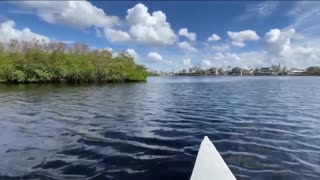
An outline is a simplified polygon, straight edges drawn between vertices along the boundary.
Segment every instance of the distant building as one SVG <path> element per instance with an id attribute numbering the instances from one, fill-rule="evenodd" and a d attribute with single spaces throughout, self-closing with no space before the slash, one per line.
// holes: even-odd
<path id="1" fill-rule="evenodd" d="M 242 75 L 247 76 L 252 76 L 253 74 L 253 70 L 251 69 L 242 69 Z"/>
<path id="2" fill-rule="evenodd" d="M 258 71 L 258 75 L 268 75 L 266 76 L 270 75 L 268 76 L 272 75 L 272 71 L 270 67 L 264 67 L 260 68 L 260 70 Z"/>
<path id="3" fill-rule="evenodd" d="M 279 75 L 284 75 L 285 73 L 285 66 L 282 70 L 280 64 L 278 65 L 273 65 L 270 67 L 263 67 L 259 69 L 255 69 L 254 71 L 254 75 L 263 76 Z"/>
<path id="4" fill-rule="evenodd" d="M 207 71 L 202 70 L 200 67 L 194 66 L 192 67 L 191 67 L 187 70 L 188 69 L 184 69 L 181 71 L 176 73 L 172 73 L 175 75 L 180 76 L 196 76 L 203 75 L 207 75 L 206 72 Z"/>
<path id="5" fill-rule="evenodd" d="M 218 69 L 214 67 L 210 68 L 206 71 L 206 74 L 211 75 L 218 75 Z"/>
<path id="6" fill-rule="evenodd" d="M 307 72 L 305 70 L 297 69 L 290 69 L 287 73 L 289 74 L 287 75 L 296 76 L 303 75 Z"/>
<path id="7" fill-rule="evenodd" d="M 238 67 L 236 67 L 232 69 L 229 73 L 229 75 L 238 76 L 242 76 L 242 69 Z"/>
<path id="8" fill-rule="evenodd" d="M 281 65 L 279 64 L 277 65 L 272 65 L 271 68 L 271 72 L 272 70 L 271 75 L 278 75 L 282 74 Z"/>
<path id="9" fill-rule="evenodd" d="M 280 69 L 280 73 L 277 75 L 287 75 L 287 70 L 285 65 L 281 71 Z"/>
<path id="10" fill-rule="evenodd" d="M 218 75 L 226 75 L 226 72 L 222 69 L 224 68 L 220 68 L 219 70 L 218 68 Z"/>

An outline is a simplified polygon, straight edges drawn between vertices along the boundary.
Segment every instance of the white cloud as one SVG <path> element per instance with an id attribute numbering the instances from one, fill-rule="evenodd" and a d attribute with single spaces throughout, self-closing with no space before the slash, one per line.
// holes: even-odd
<path id="1" fill-rule="evenodd" d="M 320 15 L 320 1 L 296 1 L 292 9 L 288 14 L 291 19 L 292 17 L 292 24 L 284 29 L 295 29 L 295 33 L 291 38 L 289 44 L 289 48 L 286 52 L 282 52 L 283 55 L 287 55 L 291 54 L 289 58 L 299 58 L 302 63 L 315 65 L 320 64 L 320 27 L 319 23 Z"/>
<path id="2" fill-rule="evenodd" d="M 280 35 L 280 30 L 278 29 L 271 29 L 270 31 L 265 34 L 265 36 L 266 42 L 270 43 L 275 42 L 279 39 Z"/>
<path id="3" fill-rule="evenodd" d="M 102 34 L 100 29 L 96 27 L 93 29 L 95 29 L 97 37 L 102 37 Z"/>
<path id="4" fill-rule="evenodd" d="M 295 32 L 295 30 L 294 29 L 290 29 L 286 31 L 282 31 L 282 32 L 278 29 L 271 29 L 270 31 L 265 34 L 265 42 L 266 48 L 271 54 L 275 54 L 280 55 L 282 52 L 290 49 L 290 42 Z"/>
<path id="5" fill-rule="evenodd" d="M 189 39 L 189 40 L 194 41 L 196 40 L 196 33 L 192 32 L 188 32 L 188 29 L 187 28 L 183 28 L 179 30 L 179 35 L 182 36 L 183 36 Z"/>
<path id="6" fill-rule="evenodd" d="M 24 10 L 12 9 L 14 10 L 10 10 L 7 12 L 14 14 L 31 15 L 33 15 L 36 14 L 32 11 L 28 11 Z"/>
<path id="7" fill-rule="evenodd" d="M 214 65 L 218 67 L 228 68 L 229 67 L 235 67 L 237 66 L 243 68 L 263 67 L 265 66 L 269 67 L 273 64 L 279 64 L 279 63 L 283 66 L 291 67 L 304 68 L 320 64 L 320 48 L 317 46 L 312 45 L 312 46 L 305 42 L 305 39 L 301 39 L 295 40 L 294 38 L 296 33 L 294 29 L 289 29 L 272 29 L 265 34 L 264 39 L 264 45 L 261 50 L 256 51 L 244 52 L 236 53 L 227 51 L 223 52 L 221 51 L 211 54 L 205 56 L 203 62 L 201 62 L 201 67 L 206 68 Z"/>
<path id="8" fill-rule="evenodd" d="M 132 49 L 129 48 L 125 51 L 135 59 L 137 59 L 139 56 L 137 52 L 133 49 Z"/>
<path id="9" fill-rule="evenodd" d="M 161 11 L 156 11 L 149 15 L 148 8 L 144 5 L 140 3 L 131 8 L 127 10 L 127 14 L 126 19 L 130 26 L 129 33 L 137 42 L 150 45 L 170 45 L 175 43 L 177 39 L 177 36 L 171 28 L 170 24 L 166 20 L 166 15 Z"/>
<path id="10" fill-rule="evenodd" d="M 212 34 L 208 39 L 209 43 L 211 41 L 219 41 L 221 38 L 216 34 Z"/>
<path id="11" fill-rule="evenodd" d="M 155 52 L 152 52 L 148 53 L 148 59 L 154 61 L 162 61 L 163 59 L 161 55 Z"/>
<path id="12" fill-rule="evenodd" d="M 113 48 L 109 47 L 102 49 L 104 50 L 108 50 L 109 52 L 113 52 L 114 51 Z"/>
<path id="13" fill-rule="evenodd" d="M 263 1 L 265 2 L 260 2 L 250 5 L 247 6 L 247 11 L 253 13 L 257 15 L 263 16 L 267 16 L 272 14 L 277 8 L 279 4 L 279 2 L 275 1 Z"/>
<path id="14" fill-rule="evenodd" d="M 269 55 L 271 59 L 276 60 L 287 65 L 303 67 L 309 65 L 315 65 L 320 63 L 320 49 L 317 47 L 313 47 L 307 46 L 298 42 L 292 44 L 292 40 L 295 34 L 295 29 L 286 29 L 282 30 L 278 29 L 272 29 L 265 34 L 265 48 Z"/>
<path id="15" fill-rule="evenodd" d="M 189 43 L 185 41 L 181 42 L 178 43 L 179 48 L 184 49 L 182 50 L 186 50 L 192 52 L 197 52 L 198 50 Z"/>
<path id="16" fill-rule="evenodd" d="M 294 8 L 288 13 L 289 17 L 293 18 L 293 23 L 287 28 L 293 28 L 297 30 L 297 31 L 301 33 L 305 33 L 307 36 L 312 37 L 311 39 L 315 36 L 319 37 L 320 33 L 320 27 L 318 19 L 320 19 L 320 2 L 318 1 L 299 1 L 295 2 Z"/>
<path id="17" fill-rule="evenodd" d="M 202 61 L 200 66 L 202 67 L 200 68 L 207 69 L 214 66 L 213 62 L 209 60 L 206 59 Z"/>
<path id="18" fill-rule="evenodd" d="M 27 9 L 36 11 L 36 14 L 45 21 L 50 23 L 57 24 L 61 24 L 78 28 L 86 28 L 94 26 L 101 27 L 110 27 L 119 23 L 118 17 L 106 15 L 102 9 L 98 8 L 87 1 L 16 1 L 12 2 L 19 6 Z"/>
<path id="19" fill-rule="evenodd" d="M 186 58 L 184 59 L 183 60 L 183 65 L 186 67 L 192 67 L 193 66 L 190 58 Z"/>
<path id="20" fill-rule="evenodd" d="M 49 23 L 56 24 L 62 24 L 68 26 L 82 29 L 94 27 L 99 38 L 102 34 L 111 42 L 126 42 L 132 39 L 132 41 L 149 45 L 170 45 L 176 43 L 177 39 L 175 32 L 171 29 L 171 25 L 167 21 L 165 13 L 161 11 L 157 11 L 150 13 L 148 12 L 148 8 L 144 5 L 140 3 L 136 5 L 132 8 L 127 10 L 126 23 L 124 27 L 129 27 L 128 32 L 117 29 L 113 26 L 120 25 L 120 21 L 118 17 L 114 16 L 110 16 L 105 13 L 103 9 L 97 7 L 87 1 L 17 1 L 12 3 L 26 10 L 30 14 L 34 14 L 38 16 L 43 20 Z M 18 13 L 22 10 L 16 10 Z M 103 33 L 99 32 L 103 29 Z"/>
<path id="21" fill-rule="evenodd" d="M 262 66 L 269 65 L 270 62 L 268 62 L 265 54 L 262 50 L 262 52 L 258 51 L 260 52 L 248 52 L 238 53 L 222 52 L 218 52 L 213 54 L 206 57 L 206 60 L 202 61 L 201 66 L 204 68 L 208 68 L 214 66 L 219 67 L 223 67 L 224 69 L 228 69 L 228 67 L 237 67 L 246 68 L 254 66 L 260 67 Z"/>
<path id="22" fill-rule="evenodd" d="M 221 44 L 223 45 L 218 45 L 212 46 L 212 49 L 215 51 L 226 51 L 230 50 L 230 49 L 229 45 L 225 44 Z"/>
<path id="23" fill-rule="evenodd" d="M 15 23 L 13 20 L 9 20 L 0 24 L 0 42 L 8 42 L 12 39 L 28 41 L 32 41 L 33 39 L 49 41 L 49 38 L 43 35 L 37 34 L 31 31 L 29 28 L 25 28 L 21 30 L 15 28 Z"/>
<path id="24" fill-rule="evenodd" d="M 256 32 L 252 30 L 243 30 L 245 31 L 236 32 L 228 31 L 227 34 L 231 40 L 232 45 L 240 47 L 242 47 L 246 46 L 245 41 L 249 41 L 258 40 L 261 38 L 256 34 Z"/>
<path id="25" fill-rule="evenodd" d="M 242 41 L 232 41 L 231 44 L 238 47 L 244 47 L 247 45 Z"/>
<path id="26" fill-rule="evenodd" d="M 105 37 L 111 41 L 112 42 L 123 42 L 130 41 L 131 39 L 130 35 L 127 32 L 119 30 L 114 30 L 109 28 L 105 28 L 104 33 Z"/>
<path id="27" fill-rule="evenodd" d="M 246 7 L 246 12 L 243 14 L 235 18 L 236 21 L 242 21 L 254 18 L 262 18 L 268 16 L 272 14 L 277 10 L 279 3 L 278 1 L 264 1 L 262 2 L 251 2 L 246 4 L 248 4 Z"/>
<path id="28" fill-rule="evenodd" d="M 311 54 L 315 52 L 315 49 L 310 47 L 302 46 L 298 44 L 294 45 L 290 42 L 293 38 L 295 33 L 295 29 L 283 30 L 275 29 L 271 29 L 270 31 L 265 34 L 265 47 L 268 52 L 272 55 L 287 57 L 285 56 L 290 57 L 298 55 L 305 55 L 306 57 Z"/>

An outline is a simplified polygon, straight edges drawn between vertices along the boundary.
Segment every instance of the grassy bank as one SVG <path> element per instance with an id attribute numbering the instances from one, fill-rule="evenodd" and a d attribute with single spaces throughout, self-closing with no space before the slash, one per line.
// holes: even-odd
<path id="1" fill-rule="evenodd" d="M 124 52 L 114 56 L 109 50 L 90 50 L 87 45 L 78 44 L 68 47 L 62 43 L 48 43 L 36 41 L 32 42 L 27 42 L 11 41 L 11 42 L 0 47 L 0 81 L 8 83 L 93 83 L 116 82 L 146 81 L 147 76 L 147 71 L 144 67 L 135 63 L 133 57 Z"/>

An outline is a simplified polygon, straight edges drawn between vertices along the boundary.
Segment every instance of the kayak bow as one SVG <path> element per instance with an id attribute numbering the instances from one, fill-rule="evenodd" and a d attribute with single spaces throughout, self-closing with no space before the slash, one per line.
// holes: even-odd
<path id="1" fill-rule="evenodd" d="M 201 144 L 196 160 L 192 174 L 190 180 L 236 180 L 235 176 L 233 174 L 226 164 L 213 144 L 206 135 Z"/>

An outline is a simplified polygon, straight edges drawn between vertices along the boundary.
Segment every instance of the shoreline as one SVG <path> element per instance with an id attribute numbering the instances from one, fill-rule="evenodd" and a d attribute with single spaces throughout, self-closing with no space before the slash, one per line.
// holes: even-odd
<path id="1" fill-rule="evenodd" d="M 97 85 L 110 84 L 122 84 L 139 83 L 143 83 L 147 81 L 147 79 L 143 80 L 135 80 L 117 81 L 118 80 L 113 81 L 99 82 L 94 81 L 90 82 L 76 82 L 78 83 L 72 82 L 39 82 L 9 82 L 1 80 L 0 79 L 0 84 L 16 85 L 23 84 L 51 84 L 64 85 L 62 84 L 71 85 L 75 85 L 80 84 L 78 85 L 87 84 L 93 84 Z"/>
<path id="2" fill-rule="evenodd" d="M 114 84 L 122 84 L 141 83 L 147 83 L 147 78 L 152 77 L 182 77 L 180 78 L 187 77 L 197 77 L 201 78 L 206 77 L 218 78 L 225 77 L 244 77 L 248 78 L 259 77 L 320 77 L 320 75 L 292 75 L 272 76 L 252 76 L 244 75 L 240 76 L 222 75 L 211 76 L 207 75 L 161 75 L 159 76 L 149 76 L 144 80 L 133 80 L 119 81 L 115 80 L 115 81 L 97 82 L 94 81 L 90 82 L 76 82 L 78 83 L 72 82 L 9 82 L 2 80 L 0 80 L 0 84 L 11 85 L 33 85 L 31 84 L 38 85 L 44 84 L 53 85 L 95 85 Z"/>
<path id="3" fill-rule="evenodd" d="M 272 76 L 268 75 L 161 75 L 159 76 L 148 76 L 151 77 L 306 77 L 308 76 L 313 77 L 320 76 L 320 75 L 270 75 Z"/>

